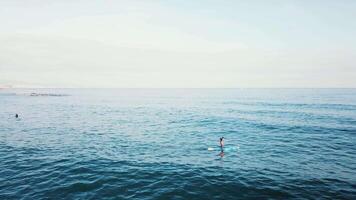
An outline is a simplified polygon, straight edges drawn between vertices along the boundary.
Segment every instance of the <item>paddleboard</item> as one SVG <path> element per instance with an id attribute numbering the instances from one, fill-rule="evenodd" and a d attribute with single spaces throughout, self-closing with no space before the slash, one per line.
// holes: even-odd
<path id="1" fill-rule="evenodd" d="M 224 148 L 223 146 L 223 151 L 226 152 L 237 151 L 239 150 L 239 146 L 225 146 Z M 218 145 L 218 147 L 208 147 L 208 149 L 206 150 L 211 151 L 221 151 L 221 149 Z"/>

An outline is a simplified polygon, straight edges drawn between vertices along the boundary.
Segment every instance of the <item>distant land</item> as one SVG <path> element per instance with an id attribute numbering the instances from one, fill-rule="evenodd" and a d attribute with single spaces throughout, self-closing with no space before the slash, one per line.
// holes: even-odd
<path id="1" fill-rule="evenodd" d="M 13 88 L 13 86 L 9 85 L 0 85 L 0 89 L 4 89 Z"/>

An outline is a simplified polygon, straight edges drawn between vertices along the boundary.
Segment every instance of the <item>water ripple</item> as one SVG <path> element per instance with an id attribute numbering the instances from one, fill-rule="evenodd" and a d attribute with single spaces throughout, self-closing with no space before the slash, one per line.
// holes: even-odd
<path id="1" fill-rule="evenodd" d="M 101 90 L 91 93 L 87 90 L 65 90 L 59 92 L 70 96 L 55 98 L 43 96 L 34 98 L 18 95 L 0 94 L 0 199 L 318 199 L 356 199 L 356 99 L 356 90 L 191 90 L 187 91 L 179 90 L 146 90 L 143 94 L 129 90 Z M 208 147 L 217 147 L 217 141 L 220 136 L 225 136 L 227 145 L 240 147 L 234 152 L 225 151 L 224 157 L 219 156 L 219 151 L 207 151 Z M 20 119 L 13 119 L 14 110 L 20 114 Z"/>

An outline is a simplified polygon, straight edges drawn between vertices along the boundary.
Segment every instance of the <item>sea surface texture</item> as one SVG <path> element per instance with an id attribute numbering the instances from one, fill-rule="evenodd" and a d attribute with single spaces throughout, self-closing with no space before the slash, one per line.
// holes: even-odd
<path id="1" fill-rule="evenodd" d="M 20 89 L 2 89 L 0 93 L 0 199 L 163 199 L 356 199 L 356 89 L 350 89 Z M 235 148 L 231 151 L 226 151 L 223 156 L 218 147 L 218 141 L 221 136 L 226 137 L 224 145 Z M 19 113 L 19 118 L 15 118 L 15 113 Z"/>

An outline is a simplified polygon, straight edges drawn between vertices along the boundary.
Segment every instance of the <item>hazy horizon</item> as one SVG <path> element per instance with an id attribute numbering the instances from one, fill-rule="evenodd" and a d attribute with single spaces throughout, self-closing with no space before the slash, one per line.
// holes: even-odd
<path id="1" fill-rule="evenodd" d="M 26 89 L 149 89 L 188 89 L 186 90 L 193 89 L 191 90 L 198 89 L 217 89 L 228 90 L 233 89 L 231 90 L 238 89 L 297 89 L 295 90 L 302 89 L 308 90 L 319 89 L 348 89 L 356 89 L 356 87 L 309 87 L 311 88 L 303 87 L 214 87 L 216 88 L 210 87 L 35 87 L 27 86 L 29 87 L 10 86 L 6 86 L 6 85 L 0 87 L 0 91 L 2 89 L 21 89 L 19 90 Z"/>
<path id="2" fill-rule="evenodd" d="M 256 1 L 205 1 L 181 2 L 177 0 L 167 1 L 145 1 L 127 0 L 103 2 L 95 0 L 87 1 L 81 0 L 49 2 L 45 1 L 4 0 L 0 2 L 0 21 L 2 25 L 0 29 L 0 87 L 31 88 L 256 88 L 356 88 L 356 68 L 354 60 L 356 56 L 356 1 L 347 0 L 335 1 L 298 1 L 292 0 Z"/>

